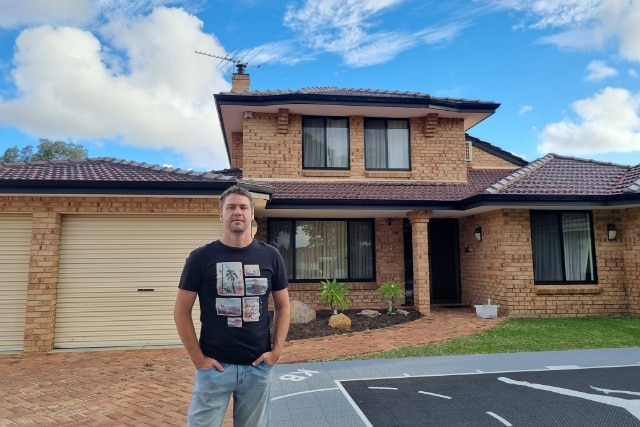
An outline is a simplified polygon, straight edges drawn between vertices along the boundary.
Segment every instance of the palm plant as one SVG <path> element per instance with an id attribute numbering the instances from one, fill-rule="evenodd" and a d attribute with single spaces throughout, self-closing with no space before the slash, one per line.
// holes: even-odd
<path id="1" fill-rule="evenodd" d="M 345 284 L 334 279 L 330 281 L 329 279 L 321 281 L 322 287 L 320 297 L 320 304 L 325 304 L 330 306 L 334 314 L 337 314 L 338 307 L 345 311 L 351 306 L 352 300 L 348 295 L 349 289 Z"/>

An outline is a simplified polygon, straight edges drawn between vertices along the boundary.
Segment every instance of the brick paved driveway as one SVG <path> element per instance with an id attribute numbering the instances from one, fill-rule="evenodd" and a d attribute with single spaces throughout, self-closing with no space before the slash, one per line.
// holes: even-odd
<path id="1" fill-rule="evenodd" d="M 176 426 L 184 424 L 193 378 L 193 368 L 183 349 L 162 349 L 158 350 L 139 350 L 76 352 L 60 352 L 44 354 L 12 355 L 0 356 L 0 426 L 26 425 L 141 426 Z"/>

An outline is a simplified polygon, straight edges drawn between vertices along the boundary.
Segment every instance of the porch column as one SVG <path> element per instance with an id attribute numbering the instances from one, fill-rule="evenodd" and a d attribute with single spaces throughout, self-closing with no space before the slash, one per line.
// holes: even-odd
<path id="1" fill-rule="evenodd" d="M 58 276 L 58 266 L 61 229 L 61 215 L 54 212 L 36 212 L 33 216 L 30 262 L 29 268 L 25 328 L 24 352 L 47 352 L 53 350 L 54 340 L 55 316 Z"/>
<path id="2" fill-rule="evenodd" d="M 432 214 L 430 211 L 410 211 L 407 215 L 412 227 L 413 268 L 414 292 L 414 307 L 424 315 L 430 315 L 430 277 L 428 249 L 428 224 Z"/>

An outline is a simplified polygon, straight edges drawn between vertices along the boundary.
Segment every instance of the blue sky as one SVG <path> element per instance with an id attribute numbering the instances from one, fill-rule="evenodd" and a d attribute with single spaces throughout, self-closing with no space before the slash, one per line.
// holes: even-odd
<path id="1" fill-rule="evenodd" d="M 212 94 L 229 90 L 232 68 L 212 57 L 196 54 L 195 50 L 249 61 L 252 90 L 273 90 L 328 86 L 420 92 L 436 96 L 494 101 L 502 104 L 495 114 L 470 130 L 470 134 L 531 161 L 552 153 L 630 165 L 640 164 L 640 3 L 636 0 L 367 0 L 222 1 L 186 0 L 0 0 L 0 152 L 11 146 L 37 145 L 40 138 L 83 144 L 91 157 L 109 157 L 196 170 L 220 169 L 229 167 Z"/>

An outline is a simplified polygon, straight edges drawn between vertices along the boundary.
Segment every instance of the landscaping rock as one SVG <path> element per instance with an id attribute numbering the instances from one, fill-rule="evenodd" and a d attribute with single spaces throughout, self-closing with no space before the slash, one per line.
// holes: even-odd
<path id="1" fill-rule="evenodd" d="M 375 310 L 370 310 L 366 309 L 357 313 L 357 315 L 360 315 L 365 316 L 370 318 L 374 318 L 381 315 L 381 314 L 379 311 Z"/>
<path id="2" fill-rule="evenodd" d="M 409 314 L 409 312 L 405 310 L 401 309 L 397 309 L 396 312 L 396 313 L 401 315 L 408 316 Z"/>
<path id="3" fill-rule="evenodd" d="M 344 314 L 340 313 L 341 314 L 332 315 L 329 320 L 329 327 L 336 329 L 341 329 L 345 330 L 351 328 L 351 319 Z"/>
<path id="4" fill-rule="evenodd" d="M 291 311 L 290 318 L 290 322 L 293 324 L 307 323 L 316 319 L 316 311 L 306 304 L 300 301 L 296 300 L 292 300 L 290 303 Z"/>

